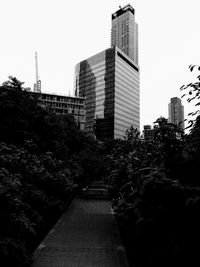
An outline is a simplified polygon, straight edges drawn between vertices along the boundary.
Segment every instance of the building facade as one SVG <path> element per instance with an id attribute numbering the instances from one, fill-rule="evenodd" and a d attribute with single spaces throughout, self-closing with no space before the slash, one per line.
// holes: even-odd
<path id="1" fill-rule="evenodd" d="M 117 46 L 118 47 L 137 65 L 138 65 L 138 25 L 135 21 L 135 12 L 134 8 L 130 5 L 129 4 L 124 7 L 119 9 L 119 10 L 112 14 L 112 19 L 111 40 L 111 47 Z"/>
<path id="2" fill-rule="evenodd" d="M 135 128 L 139 129 L 140 119 L 140 104 L 139 81 L 139 67 L 124 53 L 117 47 L 114 47 L 103 51 L 77 64 L 75 68 L 75 95 L 79 97 L 85 97 L 86 117 L 85 131 L 95 136 L 99 140 L 105 141 L 106 140 L 112 140 L 118 138 L 123 138 L 127 129 L 132 125 Z"/>
<path id="3" fill-rule="evenodd" d="M 170 103 L 168 105 L 169 123 L 170 122 L 177 125 L 180 129 L 184 130 L 184 108 L 181 102 L 181 98 L 180 100 L 178 97 L 174 97 L 170 99 Z"/>
<path id="4" fill-rule="evenodd" d="M 154 139 L 154 135 L 156 130 L 156 126 L 155 125 L 152 129 L 151 125 L 144 125 L 143 130 L 143 137 L 144 141 L 153 141 Z"/>
<path id="5" fill-rule="evenodd" d="M 86 115 L 85 106 L 85 99 L 80 97 L 72 97 L 46 93 L 41 93 L 33 92 L 38 95 L 39 100 L 42 107 L 49 108 L 55 111 L 55 113 L 60 115 L 71 114 L 74 116 L 76 122 L 79 127 L 80 130 L 84 131 L 85 127 L 85 113 Z"/>

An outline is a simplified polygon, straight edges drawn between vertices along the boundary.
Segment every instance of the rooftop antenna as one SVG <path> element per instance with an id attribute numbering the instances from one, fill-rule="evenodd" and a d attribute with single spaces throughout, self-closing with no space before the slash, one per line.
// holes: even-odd
<path id="1" fill-rule="evenodd" d="M 35 68 L 36 82 L 34 85 L 34 92 L 37 92 L 41 93 L 41 80 L 39 79 L 38 72 L 38 63 L 37 52 L 35 52 Z"/>

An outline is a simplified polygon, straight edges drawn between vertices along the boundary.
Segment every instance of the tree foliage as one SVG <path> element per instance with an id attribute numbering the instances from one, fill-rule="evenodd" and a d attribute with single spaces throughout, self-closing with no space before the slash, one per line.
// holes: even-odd
<path id="1" fill-rule="evenodd" d="M 197 81 L 193 83 L 190 83 L 186 85 L 182 85 L 180 89 L 182 91 L 184 91 L 184 93 L 181 97 L 181 98 L 186 97 L 188 103 L 193 102 L 195 102 L 195 107 L 198 107 L 193 111 L 191 112 L 187 115 L 191 118 L 188 121 L 189 126 L 188 124 L 187 128 L 191 129 L 193 125 L 195 123 L 196 117 L 200 114 L 199 111 L 200 100 L 199 102 L 200 96 L 200 75 L 197 76 Z M 196 65 L 190 65 L 189 68 L 191 72 L 195 71 L 195 70 L 199 72 L 200 70 L 200 66 Z"/>
<path id="2" fill-rule="evenodd" d="M 110 174 L 107 178 L 114 188 L 114 198 L 113 207 L 117 215 L 118 220 L 123 239 L 126 245 L 130 261 L 135 266 L 192 266 L 193 262 L 198 261 L 198 252 L 199 246 L 196 245 L 200 236 L 200 231 L 198 225 L 200 221 L 199 210 L 200 189 L 199 170 L 199 158 L 200 154 L 199 147 L 199 117 L 196 121 L 190 135 L 185 135 L 174 125 L 168 122 L 167 119 L 161 117 L 155 122 L 156 128 L 153 140 L 147 142 L 141 138 L 137 130 L 130 128 L 123 140 L 119 140 L 114 146 L 113 150 L 108 157 L 110 161 Z"/>
<path id="3" fill-rule="evenodd" d="M 31 253 L 63 212 L 73 197 L 77 186 L 83 185 L 95 178 L 100 179 L 104 168 L 100 155 L 103 153 L 94 140 L 87 136 L 79 130 L 72 116 L 68 115 L 64 116 L 56 115 L 53 111 L 43 108 L 38 100 L 38 95 L 28 91 L 23 87 L 23 83 L 19 81 L 14 77 L 10 77 L 8 81 L 4 82 L 0 87 L 0 215 L 1 219 L 0 224 L 0 261 L 5 263 L 3 266 L 22 266 L 30 261 Z"/>
<path id="4" fill-rule="evenodd" d="M 200 141 L 199 137 L 200 117 L 193 119 L 190 132 L 187 136 L 176 126 L 163 117 L 159 118 L 155 121 L 155 130 L 154 139 L 148 142 L 142 139 L 138 130 L 131 127 L 126 133 L 124 139 L 120 139 L 113 142 L 100 145 L 94 140 L 79 131 L 72 117 L 68 116 L 58 116 L 54 113 L 41 107 L 36 96 L 25 90 L 22 83 L 12 76 L 9 81 L 5 82 L 0 88 L 0 214 L 2 219 L 0 223 L 0 258 L 5 260 L 8 266 L 16 266 L 29 261 L 33 244 L 38 242 L 52 218 L 55 222 L 73 195 L 75 183 L 83 187 L 94 180 L 103 180 L 112 186 L 112 195 L 115 200 L 113 206 L 116 212 L 120 228 L 128 248 L 128 254 L 137 267 L 150 266 L 192 266 L 191 258 L 198 261 L 198 252 L 199 248 L 196 244 L 200 237 L 200 181 L 199 177 L 200 155 Z M 188 92 L 189 101 L 199 100 L 199 82 L 184 86 L 180 89 Z M 199 66 L 190 65 L 191 72 Z"/>
<path id="5" fill-rule="evenodd" d="M 48 225 L 52 225 L 58 217 L 64 210 L 66 203 L 71 199 L 73 187 L 73 182 L 70 171 L 66 168 L 62 162 L 54 158 L 52 153 L 48 152 L 40 155 L 33 154 L 25 148 L 19 148 L 13 145 L 8 145 L 4 143 L 0 143 L 0 216 L 1 214 L 0 231 L 1 240 L 0 259 L 5 261 L 5 266 L 16 266 L 28 261 L 32 250 L 41 238 L 41 236 L 46 229 L 48 229 Z"/>
<path id="6" fill-rule="evenodd" d="M 0 140 L 10 144 L 23 145 L 25 140 L 32 140 L 38 147 L 37 152 L 42 153 L 48 151 L 53 152 L 58 158 L 66 159 L 74 153 L 79 152 L 82 145 L 82 140 L 83 138 L 72 116 L 68 115 L 63 116 L 57 115 L 52 111 L 44 109 L 38 100 L 38 94 L 28 92 L 22 87 L 23 83 L 10 76 L 10 80 L 4 83 L 0 88 Z"/>

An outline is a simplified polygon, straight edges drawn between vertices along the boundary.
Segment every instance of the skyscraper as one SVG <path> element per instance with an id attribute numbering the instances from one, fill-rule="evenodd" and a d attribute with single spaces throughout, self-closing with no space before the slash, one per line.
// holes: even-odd
<path id="1" fill-rule="evenodd" d="M 182 104 L 181 103 L 181 99 L 178 98 L 178 97 L 175 97 L 171 98 L 169 105 L 168 103 L 169 118 L 169 122 L 176 124 L 178 126 L 183 130 L 184 130 L 184 108 Z"/>
<path id="2" fill-rule="evenodd" d="M 76 81 L 75 86 L 75 95 L 86 98 L 86 118 L 85 131 L 94 135 L 100 140 L 104 141 L 109 139 L 112 140 L 118 138 L 123 138 L 127 129 L 132 125 L 135 128 L 139 129 L 140 118 L 139 95 L 139 69 L 119 48 L 115 47 L 103 51 L 77 64 L 75 70 L 75 77 Z"/>
<path id="3" fill-rule="evenodd" d="M 116 46 L 118 47 L 127 55 L 134 61 L 134 63 L 138 65 L 138 25 L 135 21 L 135 11 L 132 6 L 128 4 L 124 7 L 119 9 L 119 10 L 112 14 L 112 19 L 111 40 L 111 47 Z"/>
<path id="4" fill-rule="evenodd" d="M 136 26 L 133 14 L 134 14 L 134 9 L 129 5 L 112 14 L 112 20 L 113 22 L 112 29 L 114 29 L 115 19 L 127 20 L 126 31 L 123 29 L 123 41 L 125 36 L 128 41 L 123 51 L 117 43 L 115 43 L 115 39 L 119 39 L 118 35 L 114 36 L 116 31 L 112 30 L 113 35 L 112 40 L 112 47 L 101 52 L 77 64 L 75 68 L 75 96 L 85 97 L 86 117 L 85 131 L 95 136 L 99 140 L 103 141 L 108 140 L 112 140 L 118 138 L 123 138 L 127 129 L 131 126 L 138 129 L 140 125 L 140 106 L 139 77 L 138 55 L 136 42 L 137 38 L 133 38 L 134 34 L 136 35 Z M 124 36 L 124 30 L 126 33 Z"/>

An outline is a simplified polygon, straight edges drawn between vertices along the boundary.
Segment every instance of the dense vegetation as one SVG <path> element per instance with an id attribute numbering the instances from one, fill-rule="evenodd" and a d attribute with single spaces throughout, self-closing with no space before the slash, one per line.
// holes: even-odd
<path id="1" fill-rule="evenodd" d="M 198 252 L 200 248 L 198 244 L 200 237 L 200 181 L 199 177 L 200 155 L 200 117 L 190 119 L 190 133 L 186 135 L 177 127 L 161 117 L 155 122 L 156 130 L 152 141 L 144 141 L 139 132 L 132 127 L 128 130 L 123 140 L 116 140 L 112 143 L 99 144 L 79 130 L 71 116 L 56 115 L 52 110 L 41 107 L 37 96 L 23 88 L 23 84 L 11 76 L 9 80 L 0 86 L 0 240 L 0 260 L 5 262 L 3 266 L 24 266 L 30 262 L 32 252 L 47 232 L 54 224 L 80 188 L 93 181 L 102 179 L 112 187 L 111 195 L 115 200 L 113 206 L 123 239 L 126 246 L 131 266 L 143 267 L 172 266 L 194 266 L 195 262 L 199 263 Z M 196 107 L 200 96 L 200 86 L 199 82 L 180 87 L 188 97 L 188 101 L 197 100 Z M 195 111 L 189 115 L 195 116 L 199 112 Z M 190 66 L 192 71 L 196 66 Z"/>
<path id="2" fill-rule="evenodd" d="M 32 252 L 47 232 L 54 224 L 70 202 L 79 188 L 89 182 L 95 177 L 97 179 L 101 177 L 105 171 L 103 162 L 102 149 L 89 137 L 80 132 L 74 120 L 70 115 L 66 116 L 57 115 L 51 110 L 41 107 L 36 94 L 28 92 L 23 88 L 23 84 L 15 78 L 10 77 L 9 81 L 5 82 L 0 88 L 0 218 L 0 261 L 3 266 L 23 266 L 29 263 Z"/>
<path id="3" fill-rule="evenodd" d="M 113 207 L 116 212 L 121 233 L 126 246 L 131 266 L 143 267 L 160 266 L 198 266 L 200 263 L 199 256 L 200 244 L 199 246 L 200 234 L 200 167 L 200 117 L 190 119 L 190 133 L 185 135 L 174 125 L 170 123 L 164 118 L 159 118 L 155 123 L 157 126 L 153 141 L 146 142 L 142 139 L 138 131 L 132 128 L 128 130 L 124 140 L 120 140 L 115 144 L 112 152 L 108 157 L 110 164 L 110 174 L 107 178 L 108 182 L 113 185 L 113 196 L 116 200 L 113 203 Z M 188 96 L 187 101 L 197 100 L 196 106 L 199 105 L 200 88 L 199 77 L 197 83 L 187 85 L 180 88 L 187 90 L 184 95 Z M 198 111 L 194 111 L 189 115 L 196 115 Z"/>

